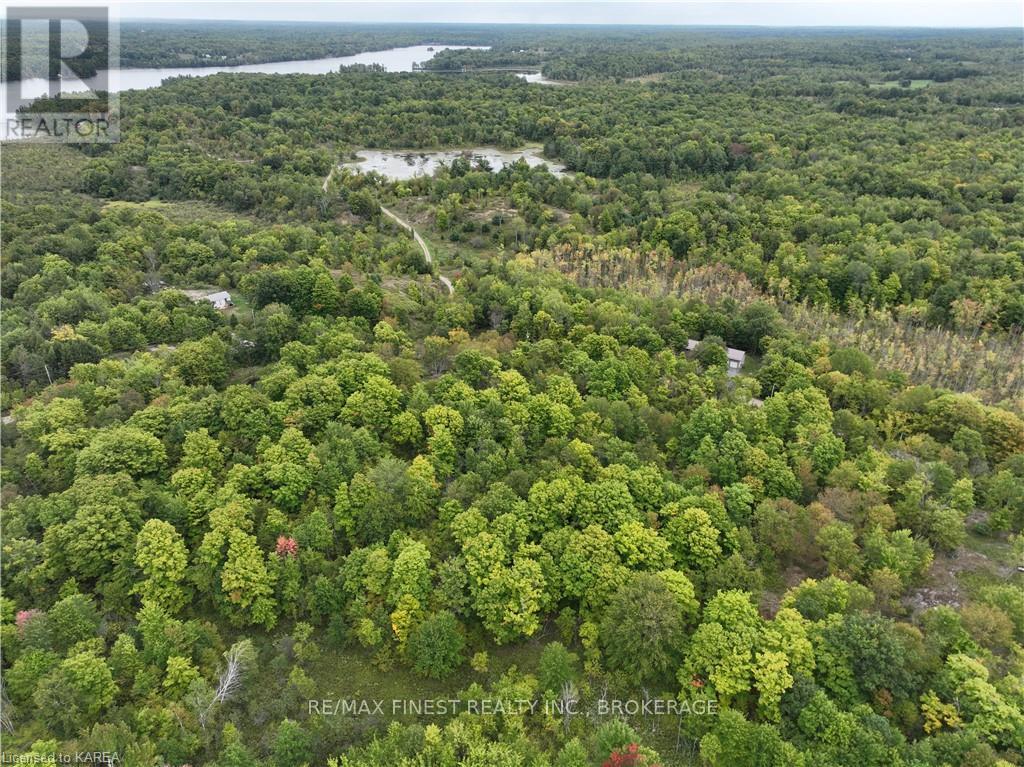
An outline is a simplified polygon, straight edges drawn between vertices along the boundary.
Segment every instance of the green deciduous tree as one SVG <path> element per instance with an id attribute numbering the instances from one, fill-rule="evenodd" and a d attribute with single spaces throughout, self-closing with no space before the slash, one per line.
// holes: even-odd
<path id="1" fill-rule="evenodd" d="M 166 452 L 160 441 L 152 435 L 138 428 L 125 426 L 98 433 L 79 454 L 76 466 L 77 474 L 112 474 L 123 471 L 134 477 L 140 477 L 156 473 L 164 467 L 166 460 Z"/>
<path id="2" fill-rule="evenodd" d="M 639 681 L 654 682 L 662 679 L 677 667 L 685 640 L 686 615 L 680 600 L 661 577 L 649 574 L 641 574 L 633 577 L 616 592 L 604 613 L 600 626 L 601 643 L 610 669 L 634 674 Z"/>
<path id="3" fill-rule="evenodd" d="M 254 537 L 235 528 L 227 534 L 228 548 L 221 578 L 221 584 L 229 616 L 234 622 L 242 624 L 259 624 L 269 629 L 275 625 L 277 618 L 277 606 L 273 596 L 274 583 L 271 571 L 267 568 L 263 554 L 260 550 Z"/>
<path id="4" fill-rule="evenodd" d="M 135 563 L 141 570 L 146 579 L 136 586 L 136 590 L 143 599 L 149 599 L 160 604 L 172 614 L 178 611 L 184 604 L 187 595 L 181 585 L 184 578 L 187 565 L 187 550 L 182 537 L 172 525 L 161 520 L 151 518 L 141 529 L 136 539 L 135 550 Z"/>
<path id="5" fill-rule="evenodd" d="M 538 670 L 538 679 L 542 689 L 556 694 L 561 692 L 563 685 L 571 682 L 576 678 L 578 657 L 573 653 L 569 652 L 561 642 L 552 642 L 546 645 L 540 656 Z"/>
<path id="6" fill-rule="evenodd" d="M 724 591 L 714 595 L 705 609 L 702 621 L 692 638 L 679 678 L 681 685 L 689 685 L 694 677 L 704 681 L 725 703 L 750 692 L 753 686 L 754 655 L 760 644 L 763 623 L 747 593 L 739 591 Z"/>
<path id="7" fill-rule="evenodd" d="M 721 555 L 721 547 L 719 541 L 720 534 L 706 510 L 694 507 L 683 509 L 671 506 L 662 510 L 662 516 L 668 518 L 665 528 L 665 535 L 671 546 L 671 550 L 677 562 L 686 568 L 699 572 L 709 569 L 716 563 Z"/>
<path id="8" fill-rule="evenodd" d="M 69 737 L 80 728 L 91 726 L 105 709 L 112 703 L 117 692 L 117 688 L 109 668 L 102 658 L 91 652 L 82 652 L 70 656 L 48 675 L 39 682 L 33 697 L 35 705 L 41 717 L 57 732 Z"/>
<path id="9" fill-rule="evenodd" d="M 463 652 L 465 644 L 461 627 L 453 614 L 447 611 L 442 611 L 429 616 L 413 629 L 408 639 L 406 652 L 414 671 L 424 676 L 437 679 L 444 678 L 453 673 L 465 661 Z"/>
<path id="10" fill-rule="evenodd" d="M 227 346 L 218 336 L 210 336 L 200 341 L 189 341 L 180 345 L 174 352 L 175 371 L 188 386 L 220 386 L 227 380 L 228 372 L 227 356 L 228 350 Z"/>

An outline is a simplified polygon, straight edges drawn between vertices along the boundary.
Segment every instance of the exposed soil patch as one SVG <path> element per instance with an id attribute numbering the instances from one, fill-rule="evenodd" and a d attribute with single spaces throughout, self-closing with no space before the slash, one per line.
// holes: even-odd
<path id="1" fill-rule="evenodd" d="M 905 607 L 913 614 L 940 605 L 959 607 L 968 597 L 966 588 L 960 581 L 960 576 L 965 573 L 985 574 L 993 578 L 1009 578 L 1013 571 L 1012 567 L 998 563 L 981 553 L 962 546 L 954 554 L 937 553 L 929 571 L 927 584 L 909 591 L 901 600 Z"/>

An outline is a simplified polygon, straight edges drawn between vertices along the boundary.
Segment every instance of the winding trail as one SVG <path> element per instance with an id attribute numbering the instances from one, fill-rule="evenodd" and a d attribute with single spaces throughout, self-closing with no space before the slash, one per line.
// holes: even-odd
<path id="1" fill-rule="evenodd" d="M 425 241 L 412 225 L 384 206 L 380 205 L 381 212 L 396 222 L 403 229 L 411 233 L 422 251 L 427 265 L 429 266 L 433 264 L 432 256 Z M 454 293 L 454 288 L 450 280 L 443 275 L 439 275 L 439 280 L 444 284 L 450 296 Z"/>
<path id="2" fill-rule="evenodd" d="M 326 176 L 322 185 L 322 191 L 326 193 L 329 184 L 337 167 L 335 164 L 331 169 L 327 176 Z"/>
<path id="3" fill-rule="evenodd" d="M 430 267 L 433 263 L 433 259 L 428 246 L 426 242 L 417 231 L 413 228 L 411 224 L 383 205 L 380 205 L 380 211 L 393 220 L 402 228 L 412 234 L 415 240 L 421 249 L 426 263 Z M 438 275 L 438 279 L 445 287 L 450 295 L 454 295 L 454 288 L 452 283 L 448 277 L 442 275 Z M 333 166 L 322 184 L 322 190 L 326 193 L 329 185 L 337 166 Z"/>

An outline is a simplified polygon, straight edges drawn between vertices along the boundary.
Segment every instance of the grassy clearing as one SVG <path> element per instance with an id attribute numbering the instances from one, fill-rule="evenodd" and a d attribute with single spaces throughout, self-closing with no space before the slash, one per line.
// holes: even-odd
<path id="1" fill-rule="evenodd" d="M 992 562 L 1005 567 L 1015 567 L 1021 563 L 1015 555 L 1010 543 L 970 532 L 964 544 L 965 548 L 983 555 L 987 559 Z"/>
<path id="2" fill-rule="evenodd" d="M 456 227 L 458 239 L 453 240 L 450 232 L 441 231 L 436 227 L 431 205 L 423 198 L 406 198 L 395 204 L 392 209 L 412 224 L 428 244 L 436 265 L 443 270 L 457 269 L 465 266 L 475 258 L 497 256 L 502 250 L 501 240 L 510 243 L 504 250 L 514 249 L 515 231 L 526 229 L 526 224 L 507 198 L 501 197 L 465 200 L 464 218 Z M 554 209 L 557 219 L 569 219 L 569 212 Z M 467 232 L 461 230 L 461 225 L 469 223 L 476 231 Z M 500 223 L 493 223 L 494 214 L 501 214 Z"/>
<path id="3" fill-rule="evenodd" d="M 122 208 L 133 208 L 154 211 L 164 216 L 175 224 L 186 224 L 201 220 L 221 221 L 231 219 L 246 218 L 245 214 L 230 211 L 207 202 L 191 200 L 187 201 L 172 201 L 151 200 L 143 202 L 115 201 L 107 203 L 103 206 L 103 211 L 112 211 Z"/>
<path id="4" fill-rule="evenodd" d="M 226 316 L 237 315 L 241 318 L 251 316 L 253 309 L 252 305 L 248 299 L 240 289 L 229 290 L 233 305 L 225 310 Z"/>
<path id="5" fill-rule="evenodd" d="M 915 90 L 925 88 L 933 84 L 935 80 L 927 79 L 914 79 L 909 81 L 909 86 L 905 86 L 911 90 Z M 897 80 L 890 80 L 876 83 L 870 83 L 868 87 L 875 88 L 897 88 L 906 87 L 901 85 L 901 81 Z"/>
<path id="6" fill-rule="evenodd" d="M 426 679 L 397 664 L 383 670 L 374 665 L 372 652 L 358 648 L 325 648 L 318 659 L 304 666 L 311 683 L 300 696 L 290 682 L 273 705 L 279 714 L 297 720 L 320 720 L 313 727 L 329 731 L 340 746 L 368 740 L 375 729 L 392 721 L 443 725 L 451 716 L 430 716 L 402 706 L 402 701 L 444 701 L 459 698 L 474 682 L 488 688 L 511 668 L 536 675 L 539 656 L 546 643 L 557 640 L 556 633 L 550 626 L 531 639 L 512 646 L 499 646 L 489 642 L 482 646 L 471 645 L 466 652 L 467 657 L 484 648 L 490 659 L 486 672 L 476 672 L 466 663 L 452 676 L 443 680 Z M 686 750 L 677 750 L 679 720 L 673 716 L 625 717 L 662 756 L 665 767 L 685 767 L 695 763 Z M 580 711 L 591 711 L 586 726 L 595 728 L 612 717 L 593 714 L 597 699 L 606 694 L 609 699 L 641 699 L 640 691 L 625 692 L 608 690 L 580 679 L 582 694 Z M 337 713 L 321 716 L 310 712 L 310 701 L 383 701 L 382 711 L 376 714 L 366 710 L 356 715 Z M 281 678 L 270 663 L 261 671 L 259 684 L 268 690 L 281 686 Z M 251 743 L 267 735 L 255 729 L 249 732 Z M 543 703 L 538 701 L 533 718 L 543 719 Z M 579 647 L 571 647 L 572 651 L 581 654 Z M 652 697 L 664 697 L 651 690 Z"/>

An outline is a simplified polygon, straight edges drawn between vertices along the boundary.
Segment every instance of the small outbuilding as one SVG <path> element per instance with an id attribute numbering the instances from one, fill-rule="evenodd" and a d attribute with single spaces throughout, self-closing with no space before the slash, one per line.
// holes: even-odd
<path id="1" fill-rule="evenodd" d="M 728 361 L 728 374 L 735 375 L 739 373 L 744 365 L 746 353 L 744 351 L 728 347 L 726 349 Z"/>
<path id="2" fill-rule="evenodd" d="M 221 310 L 234 305 L 233 304 L 231 296 L 227 291 L 220 291 L 203 296 L 203 299 L 213 304 L 216 309 Z"/>
<path id="3" fill-rule="evenodd" d="M 738 375 L 741 371 L 744 365 L 745 361 L 746 352 L 730 347 L 726 347 L 727 361 L 727 373 L 731 376 Z M 687 352 L 694 352 L 701 342 L 693 339 L 688 339 L 687 344 Z"/>

